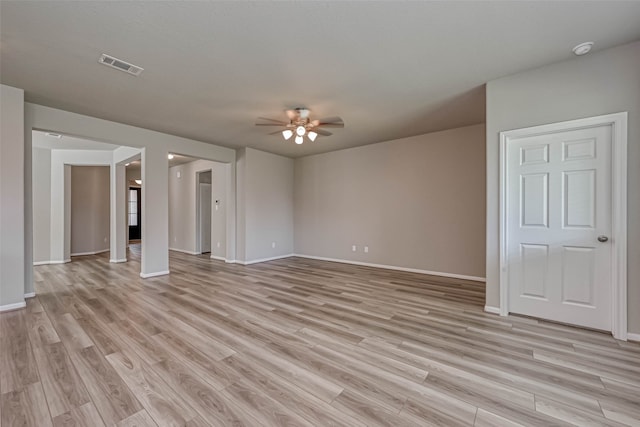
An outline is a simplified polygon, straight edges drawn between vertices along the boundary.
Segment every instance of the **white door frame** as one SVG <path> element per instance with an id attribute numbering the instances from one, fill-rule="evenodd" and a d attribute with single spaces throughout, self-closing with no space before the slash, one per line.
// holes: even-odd
<path id="1" fill-rule="evenodd" d="M 610 125 L 612 129 L 612 234 L 611 243 L 612 269 L 611 273 L 612 317 L 612 334 L 617 339 L 627 341 L 627 112 L 606 115 L 500 132 L 500 278 L 500 316 L 509 315 L 509 290 L 507 256 L 508 235 L 507 216 L 508 211 L 507 150 L 510 141 L 519 138 L 606 125 Z"/>

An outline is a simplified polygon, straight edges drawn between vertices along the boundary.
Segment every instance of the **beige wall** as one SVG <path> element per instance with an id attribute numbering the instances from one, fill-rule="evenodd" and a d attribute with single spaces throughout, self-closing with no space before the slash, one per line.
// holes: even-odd
<path id="1" fill-rule="evenodd" d="M 240 261 L 250 262 L 258 260 L 288 255 L 293 253 L 293 193 L 294 161 L 289 158 L 264 152 L 249 148 L 239 150 L 238 161 L 238 233 L 239 240 L 238 244 Z"/>
<path id="2" fill-rule="evenodd" d="M 10 308 L 12 304 L 24 304 L 24 293 L 31 291 L 25 288 L 25 207 L 24 203 L 25 191 L 24 181 L 25 177 L 24 120 L 24 94 L 23 90 L 0 84 L 0 240 L 0 307 Z"/>
<path id="3" fill-rule="evenodd" d="M 484 277 L 485 221 L 485 130 L 483 125 L 476 125 L 297 159 L 295 163 L 295 253 L 306 255 L 469 276 Z M 364 253 L 363 246 L 368 246 L 370 252 Z M 357 252 L 352 252 L 352 245 L 357 245 Z"/>
<path id="4" fill-rule="evenodd" d="M 72 256 L 77 255 L 102 252 L 110 249 L 110 171 L 108 166 L 71 166 L 71 243 L 70 250 Z"/>
<path id="5" fill-rule="evenodd" d="M 487 245 L 487 305 L 499 307 L 499 132 L 507 130 L 625 111 L 628 113 L 628 319 L 630 332 L 640 333 L 640 311 L 637 307 L 640 296 L 640 212 L 640 42 L 636 42 L 498 79 L 487 84 Z"/>

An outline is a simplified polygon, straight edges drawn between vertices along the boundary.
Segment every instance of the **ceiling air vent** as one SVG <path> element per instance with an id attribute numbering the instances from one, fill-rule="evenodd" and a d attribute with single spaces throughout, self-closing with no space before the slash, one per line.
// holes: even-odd
<path id="1" fill-rule="evenodd" d="M 102 64 L 116 69 L 122 71 L 126 72 L 135 76 L 139 76 L 144 69 L 143 68 L 126 62 L 105 54 L 102 54 L 99 59 L 98 62 Z"/>

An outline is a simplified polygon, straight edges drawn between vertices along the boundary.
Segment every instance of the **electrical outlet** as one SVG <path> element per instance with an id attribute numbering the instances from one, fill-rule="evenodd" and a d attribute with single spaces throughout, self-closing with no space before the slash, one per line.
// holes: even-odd
<path id="1" fill-rule="evenodd" d="M 272 242 L 271 246 L 272 248 L 276 248 L 276 242 Z"/>
<path id="2" fill-rule="evenodd" d="M 364 252 L 367 253 L 369 252 L 369 250 L 368 246 L 364 246 Z"/>
<path id="3" fill-rule="evenodd" d="M 352 252 L 356 252 L 357 251 L 357 247 L 356 245 L 352 245 Z"/>
<path id="4" fill-rule="evenodd" d="M 174 242 L 177 242 L 177 236 L 174 236 Z"/>
<path id="5" fill-rule="evenodd" d="M 177 178 L 180 179 L 181 177 L 181 171 L 177 171 L 176 174 Z"/>
<path id="6" fill-rule="evenodd" d="M 217 248 L 220 248 L 221 247 L 221 243 L 219 242 L 217 242 Z"/>

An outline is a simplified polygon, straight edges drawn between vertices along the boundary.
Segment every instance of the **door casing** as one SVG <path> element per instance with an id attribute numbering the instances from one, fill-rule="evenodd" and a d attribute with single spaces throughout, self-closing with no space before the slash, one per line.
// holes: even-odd
<path id="1" fill-rule="evenodd" d="M 500 235 L 499 239 L 500 253 L 500 316 L 509 315 L 509 275 L 507 258 L 508 248 L 508 207 L 507 152 L 510 141 L 524 137 L 556 133 L 564 131 L 611 125 L 612 135 L 612 178 L 612 229 L 611 248 L 612 322 L 612 334 L 617 339 L 627 341 L 627 111 L 605 115 L 500 132 Z"/>

